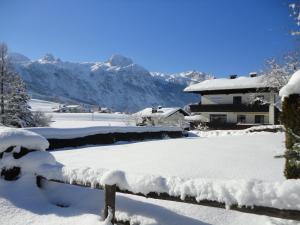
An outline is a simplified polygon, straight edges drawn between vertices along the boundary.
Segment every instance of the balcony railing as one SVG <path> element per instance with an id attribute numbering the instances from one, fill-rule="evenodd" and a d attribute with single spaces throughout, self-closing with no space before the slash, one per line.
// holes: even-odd
<path id="1" fill-rule="evenodd" d="M 269 112 L 269 105 L 267 104 L 221 104 L 192 104 L 194 105 L 190 105 L 190 108 L 191 112 Z"/>

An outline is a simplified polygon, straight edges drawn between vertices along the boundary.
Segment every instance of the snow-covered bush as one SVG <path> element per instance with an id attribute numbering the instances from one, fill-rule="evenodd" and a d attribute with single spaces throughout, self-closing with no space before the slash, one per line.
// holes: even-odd
<path id="1" fill-rule="evenodd" d="M 286 131 L 286 161 L 284 175 L 285 173 L 286 178 L 291 179 L 300 179 L 300 149 L 299 145 L 300 141 L 300 70 L 293 74 L 293 75 L 289 81 L 288 84 L 283 87 L 280 91 L 280 95 L 283 101 L 282 106 L 281 120 L 285 127 Z"/>
<path id="2" fill-rule="evenodd" d="M 43 137 L 35 133 L 21 129 L 2 127 L 0 127 L 0 167 L 1 177 L 7 180 L 15 180 L 19 178 L 22 173 L 29 173 L 33 174 L 37 172 L 44 166 L 52 166 L 57 165 L 55 158 L 49 153 L 45 151 L 49 146 L 48 141 Z"/>
<path id="3" fill-rule="evenodd" d="M 48 127 L 51 121 L 52 117 L 47 115 L 44 113 L 40 111 L 36 111 L 38 112 L 33 112 L 33 122 L 34 126 L 39 127 Z"/>

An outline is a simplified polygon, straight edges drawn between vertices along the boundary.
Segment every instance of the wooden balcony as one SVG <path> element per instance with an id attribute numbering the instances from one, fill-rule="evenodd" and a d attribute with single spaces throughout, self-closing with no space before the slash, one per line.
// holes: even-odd
<path id="1" fill-rule="evenodd" d="M 259 104 L 191 104 L 190 107 L 191 112 L 265 112 L 265 113 L 269 112 L 269 104 L 263 104 L 265 105 Z"/>

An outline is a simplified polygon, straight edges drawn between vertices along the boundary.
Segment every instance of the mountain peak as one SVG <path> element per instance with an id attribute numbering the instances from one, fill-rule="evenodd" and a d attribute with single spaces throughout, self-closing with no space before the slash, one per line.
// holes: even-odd
<path id="1" fill-rule="evenodd" d="M 111 66 L 116 66 L 123 67 L 133 64 L 132 58 L 131 60 L 130 58 L 117 54 L 113 55 L 112 56 L 109 60 L 110 61 L 108 61 Z"/>
<path id="2" fill-rule="evenodd" d="M 9 56 L 8 56 L 11 61 L 15 63 L 23 63 L 30 62 L 30 59 L 24 55 L 19 53 L 13 52 L 9 53 Z"/>
<path id="3" fill-rule="evenodd" d="M 48 53 L 44 55 L 42 59 L 45 61 L 55 61 L 55 58 L 52 54 Z"/>

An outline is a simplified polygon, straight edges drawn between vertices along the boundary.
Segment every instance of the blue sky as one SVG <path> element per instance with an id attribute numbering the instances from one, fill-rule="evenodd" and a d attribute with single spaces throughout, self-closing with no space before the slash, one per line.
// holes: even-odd
<path id="1" fill-rule="evenodd" d="M 150 71 L 177 72 L 194 69 L 222 76 L 230 74 L 244 74 L 261 69 L 266 58 L 279 56 L 296 46 L 295 38 L 288 34 L 293 22 L 289 15 L 287 0 L 105 0 L 0 0 L 0 40 L 7 43 L 11 51 L 21 53 L 33 59 L 39 58 L 46 53 L 51 53 L 63 60 L 74 61 L 103 61 L 108 59 L 112 54 L 117 53 L 130 57 L 137 63 L 142 65 Z"/>

